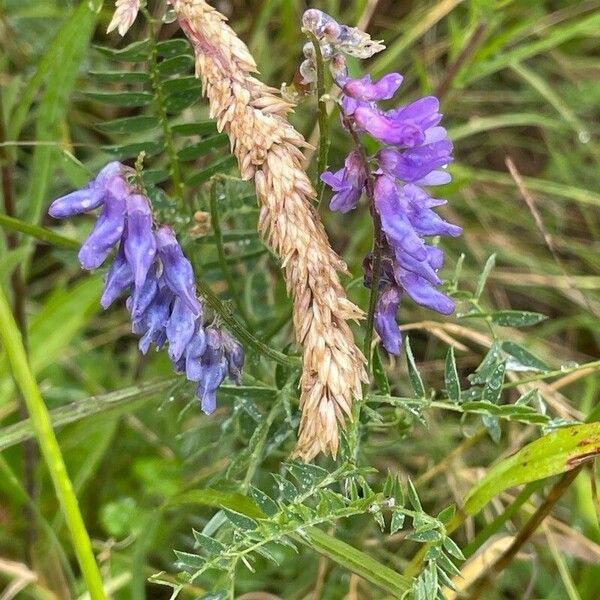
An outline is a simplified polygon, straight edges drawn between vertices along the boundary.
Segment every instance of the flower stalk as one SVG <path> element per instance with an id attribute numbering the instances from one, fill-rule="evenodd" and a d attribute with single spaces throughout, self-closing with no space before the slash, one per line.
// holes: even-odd
<path id="1" fill-rule="evenodd" d="M 329 118 L 326 99 L 325 66 L 320 41 L 312 31 L 304 29 L 305 32 L 313 46 L 315 58 L 316 78 L 316 90 L 318 102 L 319 146 L 317 164 L 317 181 L 316 185 L 317 197 L 317 209 L 321 204 L 325 188 L 325 184 L 320 178 L 320 174 L 324 172 L 327 167 L 329 152 L 331 144 L 330 133 Z"/>

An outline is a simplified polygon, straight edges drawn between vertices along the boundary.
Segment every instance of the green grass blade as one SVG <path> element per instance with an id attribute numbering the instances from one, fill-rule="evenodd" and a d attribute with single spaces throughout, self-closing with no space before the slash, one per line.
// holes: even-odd
<path id="1" fill-rule="evenodd" d="M 322 555 L 363 578 L 370 583 L 392 594 L 399 599 L 412 587 L 412 579 L 402 575 L 384 565 L 369 555 L 346 543 L 316 528 L 310 528 L 306 532 L 310 538 L 309 546 Z M 308 543 L 300 536 L 291 536 L 299 542 Z"/>
<path id="2" fill-rule="evenodd" d="M 19 330 L 10 309 L 4 290 L 0 287 L 0 334 L 11 365 L 13 375 L 25 401 L 42 454 L 50 472 L 56 493 L 61 505 L 72 539 L 75 552 L 92 600 L 105 600 L 102 579 L 92 549 L 91 542 L 82 517 L 76 497 L 64 463 L 60 448 L 53 430 L 49 414 L 42 398 L 36 381 L 30 368 Z"/>
<path id="3" fill-rule="evenodd" d="M 74 250 L 78 250 L 81 243 L 56 233 L 50 229 L 36 225 L 8 216 L 4 214 L 0 214 L 0 226 L 4 228 L 26 234 L 39 240 L 61 247 Z"/>
<path id="4" fill-rule="evenodd" d="M 143 383 L 105 394 L 94 396 L 56 408 L 49 412 L 53 428 L 57 428 L 95 415 L 111 413 L 125 407 L 130 410 L 157 394 L 167 391 L 177 383 L 178 378 L 170 378 L 160 381 Z M 35 436 L 34 435 L 31 421 L 28 419 L 0 429 L 0 452 Z"/>
<path id="5" fill-rule="evenodd" d="M 60 45 L 50 47 L 49 54 L 52 58 L 52 65 L 47 74 L 47 85 L 39 106 L 36 127 L 36 141 L 49 142 L 60 139 L 60 125 L 65 119 L 70 95 L 77 80 L 80 65 L 85 56 L 98 14 L 99 2 L 83 2 L 73 13 L 65 27 L 65 33 L 60 39 Z M 59 152 L 52 146 L 40 145 L 35 147 L 33 158 L 30 166 L 31 180 L 27 195 L 26 221 L 37 224 L 41 216 Z"/>
<path id="6" fill-rule="evenodd" d="M 600 422 L 566 427 L 543 437 L 527 445 L 515 454 L 492 467 L 467 496 L 464 505 L 465 512 L 470 515 L 476 514 L 494 497 L 506 489 L 569 471 L 584 461 L 591 459 L 600 454 Z"/>

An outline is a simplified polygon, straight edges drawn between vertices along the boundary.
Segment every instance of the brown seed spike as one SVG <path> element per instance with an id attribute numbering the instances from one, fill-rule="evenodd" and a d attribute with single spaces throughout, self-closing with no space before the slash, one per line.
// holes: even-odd
<path id="1" fill-rule="evenodd" d="M 221 129 L 229 135 L 244 179 L 254 178 L 261 209 L 258 229 L 271 246 L 281 256 L 287 287 L 294 300 L 293 322 L 297 341 L 303 345 L 303 368 L 300 403 L 302 415 L 298 442 L 294 454 L 305 461 L 311 460 L 321 451 L 335 456 L 338 450 L 339 424 L 344 425 L 344 415 L 349 415 L 353 400 L 361 398 L 361 381 L 365 380 L 365 359 L 355 343 L 347 320 L 363 318 L 362 311 L 347 299 L 336 271 L 347 272 L 345 264 L 330 247 L 324 228 L 311 203 L 316 194 L 301 165 L 302 155 L 300 149 L 308 144 L 284 117 L 293 106 L 275 95 L 275 91 L 253 77 L 256 65 L 248 49 L 225 22 L 226 18 L 203 0 L 171 0 L 181 26 L 195 48 L 197 75 L 209 100 L 211 112 Z"/>

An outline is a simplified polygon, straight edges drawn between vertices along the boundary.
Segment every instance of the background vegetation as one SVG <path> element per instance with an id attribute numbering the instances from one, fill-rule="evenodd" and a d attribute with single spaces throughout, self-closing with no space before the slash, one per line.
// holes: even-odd
<path id="1" fill-rule="evenodd" d="M 385 598 L 413 589 L 417 598 L 434 598 L 458 565 L 464 576 L 455 585 L 466 589 L 500 555 L 504 570 L 486 589 L 475 583 L 464 596 L 491 598 L 597 599 L 600 539 L 594 462 L 599 445 L 600 236 L 598 142 L 600 1 L 422 0 L 327 0 L 309 3 L 386 41 L 388 49 L 363 67 L 376 76 L 393 69 L 404 74 L 403 101 L 432 92 L 440 96 L 456 154 L 446 216 L 465 227 L 464 237 L 444 242 L 448 260 L 443 274 L 460 305 L 457 316 L 442 320 L 407 302 L 400 313 L 414 358 L 377 357 L 374 383 L 358 429 L 360 443 L 343 448 L 337 463 L 322 457 L 314 469 L 287 463 L 297 428 L 296 369 L 265 355 L 265 347 L 293 355 L 289 305 L 276 261 L 256 236 L 257 211 L 252 187 L 237 180 L 226 137 L 216 132 L 193 74 L 192 50 L 168 15 L 159 25 L 140 18 L 125 40 L 104 33 L 114 6 L 100 1 L 0 0 L 0 159 L 3 205 L 0 217 L 0 279 L 23 337 L 31 369 L 49 409 L 108 593 L 118 599 L 168 598 L 179 587 L 182 597 L 198 598 L 209 592 L 253 598 Z M 203 282 L 213 290 L 222 319 L 241 328 L 248 356 L 243 387 L 224 386 L 217 414 L 207 418 L 199 411 L 191 388 L 174 375 L 163 353 L 141 358 L 122 304 L 102 314 L 98 301 L 103 275 L 81 273 L 74 250 L 92 223 L 84 218 L 59 225 L 44 215 L 50 200 L 85 183 L 103 165 L 114 157 L 133 163 L 144 150 L 145 181 L 163 221 L 173 223 Z M 4 350 L 0 355 L 0 575 L 0 598 L 86 598 L 85 587 L 45 463 L 40 458 Z M 294 79 L 304 39 L 298 22 L 307 5 L 299 0 L 216 1 L 254 53 L 264 80 L 276 86 Z M 361 262 L 371 245 L 371 227 L 365 208 L 346 216 L 329 215 L 324 204 L 321 209 L 333 245 L 345 258 L 355 279 L 347 280 L 350 295 L 365 308 L 369 299 L 360 279 Z M 292 120 L 309 139 L 317 142 L 315 98 L 302 99 Z M 349 146 L 334 114 L 330 164 L 340 165 Z M 149 5 L 160 20 L 162 2 Z"/>

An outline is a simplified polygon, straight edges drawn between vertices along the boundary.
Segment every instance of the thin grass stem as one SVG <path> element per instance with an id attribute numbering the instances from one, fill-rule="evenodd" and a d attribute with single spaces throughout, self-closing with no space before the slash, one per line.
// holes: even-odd
<path id="1" fill-rule="evenodd" d="M 211 222 L 215 238 L 215 242 L 217 250 L 219 263 L 222 273 L 228 285 L 230 294 L 247 326 L 249 331 L 253 331 L 252 319 L 247 310 L 237 290 L 236 284 L 225 253 L 223 237 L 220 223 L 220 219 L 217 198 L 217 187 L 219 184 L 217 179 L 213 179 L 210 189 L 210 204 Z"/>
<path id="2" fill-rule="evenodd" d="M 314 46 L 317 77 L 318 114 L 319 134 L 319 147 L 317 163 L 317 171 L 315 179 L 315 186 L 317 193 L 317 209 L 321 204 L 325 188 L 325 184 L 320 177 L 327 167 L 329 152 L 331 144 L 330 134 L 329 117 L 327 110 L 327 104 L 325 98 L 326 93 L 325 70 L 325 64 L 319 40 L 311 31 L 306 30 L 306 34 Z"/>

